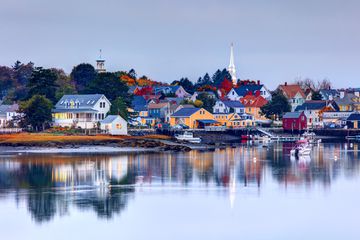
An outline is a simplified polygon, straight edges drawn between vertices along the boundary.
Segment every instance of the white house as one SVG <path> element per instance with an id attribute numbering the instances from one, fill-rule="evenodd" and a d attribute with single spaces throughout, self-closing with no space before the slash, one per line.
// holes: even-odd
<path id="1" fill-rule="evenodd" d="M 179 85 L 175 85 L 177 86 L 166 86 L 156 87 L 154 88 L 154 92 L 156 95 L 161 93 L 162 92 L 164 94 L 173 94 L 177 97 L 182 98 L 189 97 L 192 95 L 188 93 L 187 93 L 183 87 Z"/>
<path id="2" fill-rule="evenodd" d="M 252 84 L 242 85 L 240 87 L 236 88 L 232 88 L 228 94 L 227 93 L 227 98 L 234 101 L 238 101 L 245 96 L 249 94 L 256 95 L 258 94 L 267 100 L 271 100 L 271 94 L 269 90 L 262 84 L 258 84 L 260 83 L 256 84 Z"/>
<path id="3" fill-rule="evenodd" d="M 96 128 L 99 122 L 105 118 L 110 109 L 111 104 L 109 100 L 102 94 L 86 94 L 82 95 L 64 95 L 57 103 L 52 111 L 53 113 L 53 126 L 70 127 L 80 128 L 87 129 Z"/>
<path id="4" fill-rule="evenodd" d="M 100 121 L 100 129 L 111 135 L 127 135 L 127 121 L 122 118 L 121 116 L 117 115 L 108 115 L 104 120 Z"/>
<path id="5" fill-rule="evenodd" d="M 17 112 L 19 108 L 18 104 L 14 104 L 10 105 L 0 105 L 0 127 L 2 128 L 7 127 L 7 126 L 15 117 L 19 115 L 19 113 Z"/>
<path id="6" fill-rule="evenodd" d="M 305 94 L 301 88 L 300 85 L 296 84 L 288 84 L 286 81 L 284 85 L 279 85 L 278 90 L 282 92 L 284 96 L 288 99 L 289 103 L 291 105 L 291 109 L 292 113 L 296 108 L 301 105 L 305 102 L 306 98 Z"/>
<path id="7" fill-rule="evenodd" d="M 217 100 L 213 108 L 213 113 L 229 113 L 233 112 L 241 114 L 245 113 L 245 108 L 243 104 L 239 101 L 223 100 Z"/>

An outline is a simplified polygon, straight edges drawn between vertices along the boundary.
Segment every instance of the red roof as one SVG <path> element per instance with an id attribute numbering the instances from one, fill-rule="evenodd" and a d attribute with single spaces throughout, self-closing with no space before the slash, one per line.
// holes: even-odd
<path id="1" fill-rule="evenodd" d="M 269 102 L 263 97 L 262 96 L 246 95 L 246 96 L 240 99 L 241 103 L 246 107 L 255 107 L 259 108 L 263 106 Z"/>
<path id="2" fill-rule="evenodd" d="M 300 86 L 301 85 L 293 84 L 286 84 L 284 85 L 280 85 L 279 88 L 285 95 L 288 98 L 294 98 L 298 92 L 299 93 L 303 98 L 307 98 L 306 97 L 303 91 Z"/>

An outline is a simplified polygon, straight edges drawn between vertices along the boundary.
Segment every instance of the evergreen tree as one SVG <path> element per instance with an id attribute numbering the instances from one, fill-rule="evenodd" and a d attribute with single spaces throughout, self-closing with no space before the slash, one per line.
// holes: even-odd
<path id="1" fill-rule="evenodd" d="M 128 119 L 128 116 L 127 105 L 123 98 L 122 97 L 118 97 L 113 101 L 112 102 L 111 108 L 110 110 L 110 114 L 115 115 L 119 115 L 126 120 Z"/>
<path id="2" fill-rule="evenodd" d="M 74 67 L 70 75 L 71 79 L 71 80 L 75 85 L 76 89 L 78 93 L 83 93 L 88 84 L 96 78 L 97 73 L 94 67 L 90 64 L 86 63 L 82 63 Z"/>
<path id="3" fill-rule="evenodd" d="M 22 113 L 22 118 L 20 123 L 22 127 L 26 128 L 27 126 L 31 126 L 34 131 L 38 131 L 43 130 L 48 127 L 49 127 L 52 120 L 51 110 L 53 106 L 50 100 L 44 96 L 38 95 L 34 95 L 28 100 L 20 103 L 19 111 Z"/>
<path id="4" fill-rule="evenodd" d="M 35 68 L 29 80 L 29 82 L 27 86 L 29 91 L 28 94 L 28 99 L 35 95 L 43 95 L 54 103 L 56 100 L 55 94 L 57 89 L 56 80 L 57 80 L 57 76 L 55 72 L 50 69 L 45 69 L 41 67 L 36 67 L 38 68 Z"/>
<path id="5" fill-rule="evenodd" d="M 216 102 L 216 100 L 211 96 L 207 93 L 200 93 L 198 97 L 197 96 L 197 100 L 199 100 L 203 103 L 202 107 L 208 111 L 211 112 L 213 112 L 213 108 Z"/>
<path id="6" fill-rule="evenodd" d="M 272 118 L 275 115 L 281 118 L 282 118 L 283 114 L 291 111 L 291 107 L 289 103 L 287 98 L 281 93 L 277 91 L 274 94 L 273 92 L 272 98 L 269 102 L 262 107 L 261 108 L 262 113 L 268 118 Z"/>
<path id="7" fill-rule="evenodd" d="M 104 94 L 111 102 L 115 100 L 119 96 L 123 98 L 128 104 L 131 100 L 128 94 L 128 88 L 124 82 L 118 79 L 118 78 L 115 73 L 106 72 L 104 73 L 99 73 L 94 80 L 90 82 L 88 87 L 85 89 L 85 93 L 94 94 Z"/>
<path id="8" fill-rule="evenodd" d="M 312 96 L 312 100 L 322 100 L 322 96 L 319 91 L 313 91 L 312 94 L 311 98 Z"/>

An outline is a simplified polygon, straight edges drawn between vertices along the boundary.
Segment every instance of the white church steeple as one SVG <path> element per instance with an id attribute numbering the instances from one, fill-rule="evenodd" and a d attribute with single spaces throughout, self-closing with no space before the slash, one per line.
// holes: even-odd
<path id="1" fill-rule="evenodd" d="M 231 43 L 230 61 L 229 65 L 228 70 L 231 76 L 231 79 L 233 83 L 233 85 L 236 85 L 237 83 L 236 70 L 234 60 L 233 47 L 233 43 Z"/>
<path id="2" fill-rule="evenodd" d="M 105 61 L 102 57 L 102 51 L 100 48 L 100 53 L 99 57 L 96 61 L 96 71 L 100 73 L 105 72 L 106 72 L 105 65 Z"/>

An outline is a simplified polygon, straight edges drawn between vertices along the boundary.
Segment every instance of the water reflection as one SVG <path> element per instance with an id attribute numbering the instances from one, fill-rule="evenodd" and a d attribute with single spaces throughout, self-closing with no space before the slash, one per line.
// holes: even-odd
<path id="1" fill-rule="evenodd" d="M 61 216 L 68 215 L 72 206 L 84 211 L 94 211 L 99 218 L 111 218 L 116 214 L 120 214 L 126 207 L 129 202 L 137 193 L 137 189 L 152 188 L 209 189 L 227 194 L 232 207 L 240 188 L 253 188 L 261 192 L 264 183 L 275 183 L 282 186 L 304 186 L 310 189 L 312 185 L 318 184 L 326 189 L 340 176 L 347 178 L 358 177 L 359 173 L 359 144 L 324 144 L 314 147 L 313 155 L 309 158 L 291 159 L 289 154 L 292 144 L 275 144 L 267 147 L 246 145 L 235 148 L 219 149 L 213 152 L 194 151 L 182 153 L 137 154 L 115 155 L 22 155 L 0 156 L 0 198 L 13 198 L 17 204 L 24 202 L 33 219 L 37 222 L 49 221 L 57 215 Z"/>

